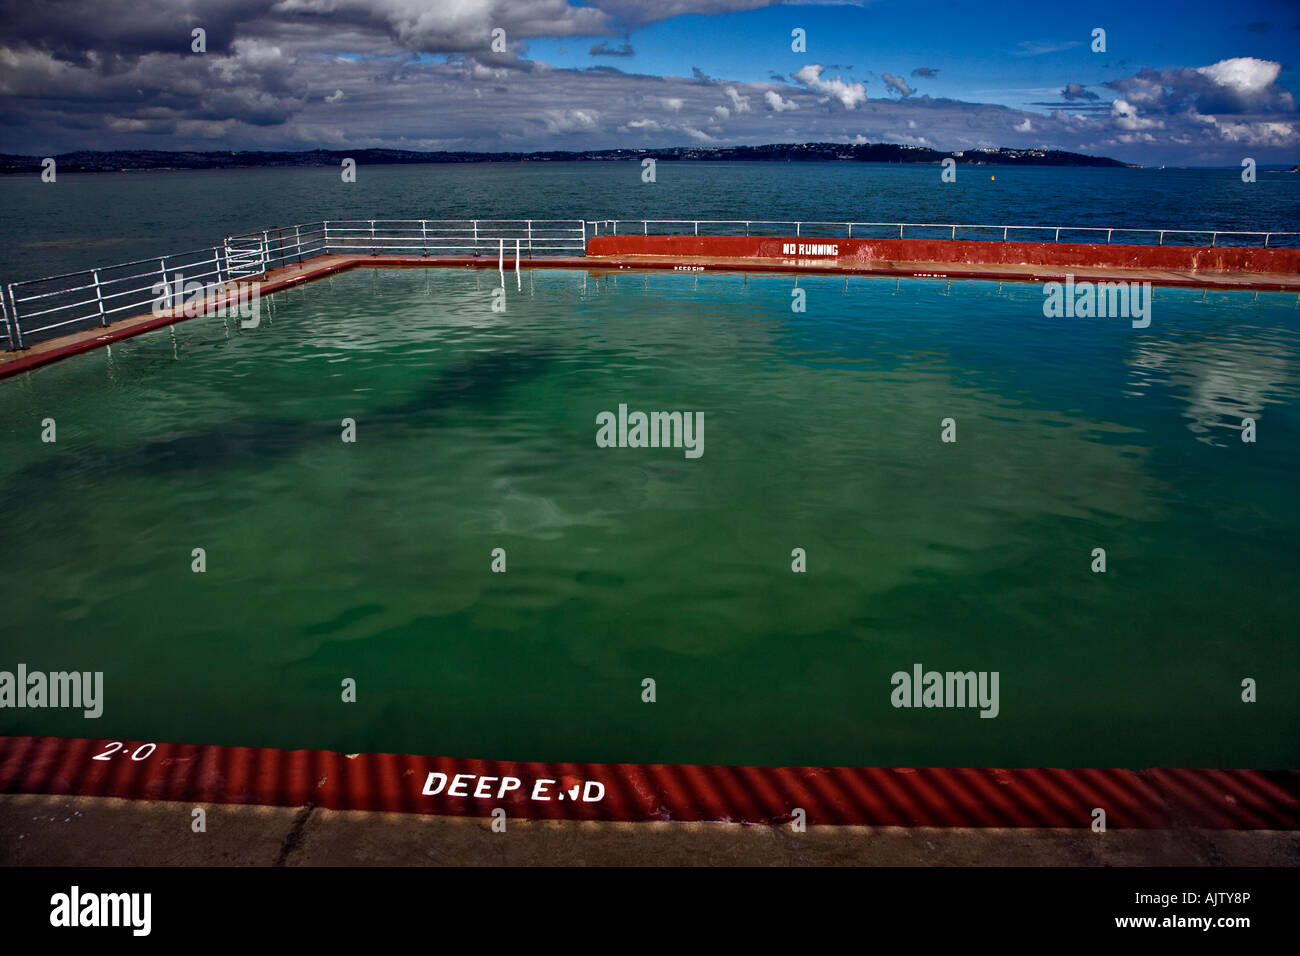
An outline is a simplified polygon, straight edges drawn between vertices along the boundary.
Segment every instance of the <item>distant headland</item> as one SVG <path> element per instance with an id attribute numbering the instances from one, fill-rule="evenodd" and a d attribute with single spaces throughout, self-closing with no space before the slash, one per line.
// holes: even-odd
<path id="1" fill-rule="evenodd" d="M 877 163 L 939 163 L 950 156 L 957 164 L 1039 166 L 1122 167 L 1130 165 L 1116 160 L 1058 150 L 995 147 L 946 152 L 918 146 L 882 143 L 851 144 L 813 143 L 710 147 L 681 146 L 663 148 L 517 152 L 431 152 L 395 149 L 315 150 L 303 151 L 171 151 L 137 150 L 105 151 L 84 150 L 54 155 L 58 172 L 89 172 L 338 166 L 344 158 L 352 158 L 360 165 L 397 165 L 457 163 L 625 161 L 652 158 L 658 161 L 773 162 L 843 161 Z M 43 157 L 0 154 L 0 173 L 40 173 Z"/>

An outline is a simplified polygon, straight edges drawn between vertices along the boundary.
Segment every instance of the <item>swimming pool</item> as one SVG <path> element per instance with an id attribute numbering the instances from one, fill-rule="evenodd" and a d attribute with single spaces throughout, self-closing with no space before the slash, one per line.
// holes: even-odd
<path id="1" fill-rule="evenodd" d="M 1297 312 L 1295 296 L 1157 289 L 1148 329 L 1114 319 L 1046 319 L 1040 285 L 800 276 L 801 313 L 793 276 L 530 270 L 504 278 L 504 312 L 493 271 L 357 270 L 276 294 L 257 328 L 200 317 L 0 383 L 5 548 L 0 552 L 2 669 L 104 671 L 103 717 L 53 710 L 0 710 L 0 733 L 437 754 L 491 759 L 857 766 L 1295 766 L 1300 752 L 1296 610 Z M 996 718 L 971 707 L 893 707 L 891 677 L 914 668 L 1000 675 Z M 703 415 L 703 450 L 598 446 L 597 416 L 620 407 Z M 1242 679 L 1259 681 L 1258 702 L 1242 703 Z M 1239 440 L 1246 416 L 1257 420 L 1257 442 Z M 1094 548 L 1106 549 L 1106 573 L 1092 573 Z M 44 419 L 56 421 L 57 442 L 41 442 Z M 356 703 L 340 700 L 343 680 L 356 681 Z M 957 441 L 942 442 L 943 419 L 953 419 Z"/>

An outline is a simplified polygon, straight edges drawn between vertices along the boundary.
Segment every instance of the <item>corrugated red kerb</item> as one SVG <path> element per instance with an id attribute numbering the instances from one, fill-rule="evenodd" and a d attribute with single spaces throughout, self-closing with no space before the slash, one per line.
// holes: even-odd
<path id="1" fill-rule="evenodd" d="M 962 827 L 1090 827 L 1094 807 L 1106 810 L 1108 828 L 1300 829 L 1300 771 L 1165 769 L 792 768 L 515 762 L 389 754 L 340 755 L 332 752 L 163 743 L 144 761 L 120 755 L 137 752 L 141 742 L 129 742 L 108 760 L 93 760 L 106 749 L 103 741 L 49 737 L 0 737 L 0 793 L 64 794 L 207 803 L 253 804 L 483 816 L 501 806 L 512 817 L 563 820 L 648 821 L 724 821 L 763 824 L 786 823 L 802 808 L 809 824 Z M 475 775 L 465 788 L 472 796 L 422 793 L 429 772 Z M 593 802 L 557 797 L 590 779 L 605 785 L 604 799 Z M 479 775 L 497 778 L 487 798 L 472 797 Z M 519 777 L 523 786 L 497 798 L 500 777 Z M 532 799 L 537 779 L 551 779 L 550 800 Z"/>

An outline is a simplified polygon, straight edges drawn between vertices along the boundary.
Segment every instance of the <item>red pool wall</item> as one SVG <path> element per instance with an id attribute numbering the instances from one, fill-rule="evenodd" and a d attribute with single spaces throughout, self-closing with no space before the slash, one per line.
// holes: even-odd
<path id="1" fill-rule="evenodd" d="M 1055 267 L 1099 267 L 1193 271 L 1300 274 L 1300 249 L 1220 248 L 1177 246 L 1147 246 L 1063 243 L 966 241 L 909 239 L 830 239 L 813 237 L 649 236 L 595 236 L 588 240 L 587 257 L 616 256 L 655 256 L 769 259 L 774 260 L 884 262 L 1041 265 Z M 839 256 L 801 254 L 782 251 L 789 244 L 836 244 Z"/>

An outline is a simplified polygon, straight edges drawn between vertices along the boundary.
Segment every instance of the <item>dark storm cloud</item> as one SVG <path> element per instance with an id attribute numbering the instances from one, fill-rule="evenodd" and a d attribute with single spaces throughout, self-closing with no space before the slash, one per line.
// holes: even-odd
<path id="1" fill-rule="evenodd" d="M 1100 99 L 1099 95 L 1087 89 L 1082 85 L 1077 83 L 1072 82 L 1067 84 L 1060 94 L 1063 99 L 1067 101 L 1076 101 L 1080 100 L 1089 101 L 1096 101 Z"/>
<path id="2" fill-rule="evenodd" d="M 940 71 L 938 69 L 926 67 L 919 67 L 911 71 L 911 76 L 931 79 L 937 76 Z"/>
<path id="3" fill-rule="evenodd" d="M 603 41 L 591 47 L 588 55 L 597 56 L 630 57 L 634 55 L 634 51 L 630 44 L 625 42 L 619 48 L 611 47 L 606 41 Z"/>

